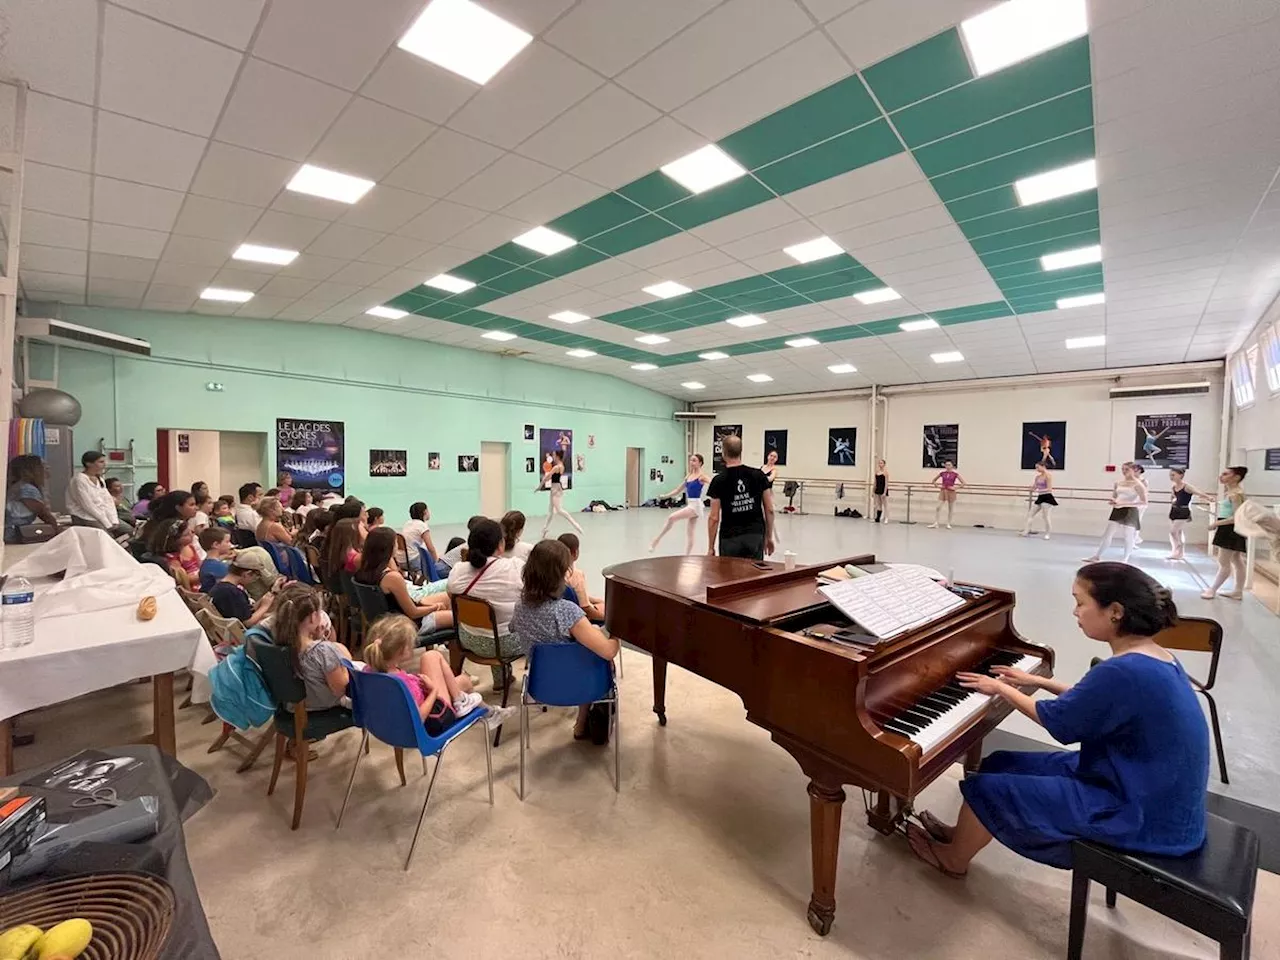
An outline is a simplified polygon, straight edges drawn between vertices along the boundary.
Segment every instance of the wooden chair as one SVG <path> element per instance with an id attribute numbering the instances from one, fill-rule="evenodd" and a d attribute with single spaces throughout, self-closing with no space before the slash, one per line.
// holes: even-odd
<path id="1" fill-rule="evenodd" d="M 456 633 L 449 643 L 451 668 L 456 676 L 462 671 L 464 661 L 469 660 L 477 664 L 500 668 L 502 675 L 502 706 L 506 708 L 513 681 L 512 665 L 523 657 L 522 653 L 506 656 L 501 656 L 496 614 L 491 604 L 483 599 L 461 595 L 450 595 Z M 493 638 L 495 656 L 481 655 L 463 647 L 461 639 L 463 626 L 472 633 Z M 500 742 L 501 730 L 500 725 L 494 735 L 494 747 Z"/>
<path id="2" fill-rule="evenodd" d="M 196 610 L 195 615 L 215 649 L 228 646 L 238 646 L 244 643 L 246 629 L 241 620 L 219 616 L 210 602 L 208 606 Z M 230 741 L 234 741 L 249 751 L 235 772 L 243 773 L 252 767 L 271 739 L 272 731 L 269 727 L 253 740 L 227 722 L 222 721 L 220 733 L 207 749 L 207 753 L 219 752 Z M 201 725 L 218 721 L 217 714 L 210 708 Z"/>
<path id="3" fill-rule="evenodd" d="M 407 580 L 417 584 L 422 582 L 421 572 L 412 572 L 409 562 L 409 549 L 406 541 L 402 534 L 397 532 L 395 540 L 395 551 L 394 558 L 400 570 Z"/>
<path id="4" fill-rule="evenodd" d="M 1221 625 L 1212 619 L 1192 617 L 1180 617 L 1176 625 L 1160 632 L 1154 639 L 1166 649 L 1210 653 L 1209 671 L 1205 682 L 1188 676 L 1194 688 L 1205 697 L 1209 710 L 1221 781 L 1225 784 L 1229 783 L 1218 713 L 1215 700 L 1210 691 L 1215 683 L 1222 643 L 1223 634 Z"/>

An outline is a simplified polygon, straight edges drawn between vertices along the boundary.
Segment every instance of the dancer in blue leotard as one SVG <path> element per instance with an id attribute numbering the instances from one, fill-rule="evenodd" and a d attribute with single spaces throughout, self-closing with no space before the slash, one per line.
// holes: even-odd
<path id="1" fill-rule="evenodd" d="M 682 484 L 665 496 L 673 497 L 684 491 L 686 498 L 686 504 L 669 515 L 662 530 L 651 542 L 650 553 L 655 550 L 661 540 L 678 520 L 687 520 L 686 554 L 692 554 L 697 523 L 704 515 L 703 497 L 710 480 L 703 471 L 704 460 L 701 454 L 692 454 L 688 462 L 689 472 Z"/>

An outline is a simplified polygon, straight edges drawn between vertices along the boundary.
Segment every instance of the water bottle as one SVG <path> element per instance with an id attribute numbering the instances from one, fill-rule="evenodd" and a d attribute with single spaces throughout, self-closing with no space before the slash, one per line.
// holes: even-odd
<path id="1" fill-rule="evenodd" d="M 19 576 L 10 576 L 0 592 L 0 648 L 14 648 L 24 646 L 34 641 L 34 589 L 29 581 Z"/>

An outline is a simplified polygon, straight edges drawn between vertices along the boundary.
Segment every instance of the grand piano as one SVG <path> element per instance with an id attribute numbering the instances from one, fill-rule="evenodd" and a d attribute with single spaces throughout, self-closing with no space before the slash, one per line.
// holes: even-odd
<path id="1" fill-rule="evenodd" d="M 611 634 L 652 654 L 655 711 L 659 724 L 666 726 L 665 691 L 667 664 L 675 664 L 740 695 L 749 719 L 769 732 L 809 777 L 813 889 L 806 916 L 818 934 L 827 935 L 835 915 L 834 889 L 845 784 L 875 792 L 868 814 L 869 825 L 886 835 L 893 832 L 917 795 L 955 761 L 972 769 L 981 758 L 982 741 L 1012 710 L 1007 702 L 958 687 L 955 673 L 1006 664 L 1043 676 L 1052 676 L 1053 650 L 1024 640 L 1012 627 L 1013 594 L 999 589 L 957 584 L 968 593 L 962 606 L 872 649 L 836 641 L 854 626 L 817 590 L 817 574 L 834 565 L 874 565 L 874 556 L 864 555 L 786 571 L 778 564 L 711 556 L 648 558 L 615 565 L 605 571 L 607 626 Z"/>

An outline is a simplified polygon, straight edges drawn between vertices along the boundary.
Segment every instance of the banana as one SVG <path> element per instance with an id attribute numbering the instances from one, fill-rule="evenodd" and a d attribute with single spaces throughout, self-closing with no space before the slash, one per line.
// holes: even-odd
<path id="1" fill-rule="evenodd" d="M 25 924 L 4 931 L 0 936 L 0 960 L 22 960 L 28 951 L 43 935 L 43 931 L 37 925 Z"/>
<path id="2" fill-rule="evenodd" d="M 88 920 L 77 918 L 59 923 L 44 934 L 34 946 L 34 960 L 51 960 L 62 957 L 75 958 L 86 949 L 93 936 L 93 928 Z"/>

